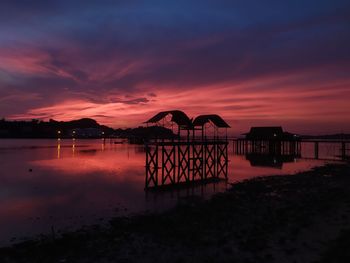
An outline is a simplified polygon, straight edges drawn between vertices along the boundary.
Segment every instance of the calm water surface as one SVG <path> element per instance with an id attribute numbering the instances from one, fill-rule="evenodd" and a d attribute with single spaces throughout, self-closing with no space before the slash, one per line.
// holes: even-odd
<path id="1" fill-rule="evenodd" d="M 56 231 L 63 230 L 72 230 L 87 224 L 102 223 L 115 216 L 145 211 L 159 211 L 173 206 L 177 200 L 196 195 L 210 197 L 213 193 L 225 190 L 227 186 L 225 182 L 204 185 L 189 189 L 158 193 L 145 193 L 144 189 L 145 177 L 145 155 L 142 145 L 112 144 L 98 140 L 35 140 L 0 140 L 0 246 L 18 242 L 42 233 L 50 233 L 52 226 Z M 323 163 L 322 161 L 297 159 L 279 165 L 277 160 L 272 160 L 273 168 L 265 165 L 271 165 L 271 160 L 265 164 L 256 164 L 242 156 L 233 155 L 231 146 L 229 152 L 228 182 L 233 182 L 258 176 L 278 174 L 287 174 L 309 169 Z"/>

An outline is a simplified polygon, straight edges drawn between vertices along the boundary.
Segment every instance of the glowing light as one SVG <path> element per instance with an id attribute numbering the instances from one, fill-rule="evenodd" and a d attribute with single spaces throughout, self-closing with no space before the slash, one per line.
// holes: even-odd
<path id="1" fill-rule="evenodd" d="M 60 142 L 58 142 L 57 147 L 57 159 L 60 159 L 60 155 L 61 147 Z"/>

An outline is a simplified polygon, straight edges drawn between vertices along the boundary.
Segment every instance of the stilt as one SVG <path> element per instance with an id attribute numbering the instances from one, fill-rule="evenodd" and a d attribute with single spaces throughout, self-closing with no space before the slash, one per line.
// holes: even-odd
<path id="1" fill-rule="evenodd" d="M 204 181 L 210 179 L 218 178 L 227 179 L 228 165 L 228 141 L 206 141 L 202 142 L 198 141 L 185 143 L 181 142 L 160 142 L 156 142 L 150 145 L 146 145 L 146 173 L 145 188 L 160 186 L 179 183 L 187 183 L 197 181 Z M 158 181 L 158 173 L 159 169 L 161 174 L 161 180 L 159 185 Z"/>
<path id="2" fill-rule="evenodd" d="M 316 141 L 314 144 L 314 155 L 315 159 L 318 159 L 319 157 L 319 142 Z"/>

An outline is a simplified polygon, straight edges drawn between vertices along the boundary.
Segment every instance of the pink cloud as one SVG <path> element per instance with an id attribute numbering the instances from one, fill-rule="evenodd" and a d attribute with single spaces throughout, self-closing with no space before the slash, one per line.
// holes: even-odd
<path id="1" fill-rule="evenodd" d="M 294 75 L 253 79 L 239 83 L 223 83 L 215 85 L 200 86 L 185 90 L 167 86 L 155 89 L 148 83 L 140 86 L 141 90 L 145 90 L 156 93 L 156 97 L 146 95 L 147 99 L 141 103 L 128 103 L 126 99 L 116 99 L 115 94 L 104 95 L 108 100 L 99 103 L 87 100 L 67 99 L 50 106 L 31 109 L 27 113 L 9 116 L 13 119 L 23 119 L 38 118 L 45 119 L 52 118 L 60 120 L 68 120 L 86 117 L 93 117 L 101 123 L 115 127 L 137 126 L 157 112 L 172 109 L 179 109 L 184 111 L 192 117 L 201 114 L 218 113 L 228 120 L 233 128 L 233 133 L 239 133 L 248 129 L 252 125 L 263 123 L 278 125 L 282 124 L 297 132 L 310 130 L 307 124 L 311 125 L 332 122 L 337 125 L 349 123 L 350 117 L 347 99 L 350 95 L 348 87 L 350 83 L 348 80 L 338 80 L 331 83 L 324 83 L 318 81 L 295 83 L 293 80 L 290 84 L 286 80 L 293 79 Z M 279 87 L 283 81 L 283 89 Z M 271 87 L 268 91 L 264 87 Z M 136 95 L 142 96 L 145 94 L 141 93 Z M 297 121 L 301 125 L 296 125 Z"/>

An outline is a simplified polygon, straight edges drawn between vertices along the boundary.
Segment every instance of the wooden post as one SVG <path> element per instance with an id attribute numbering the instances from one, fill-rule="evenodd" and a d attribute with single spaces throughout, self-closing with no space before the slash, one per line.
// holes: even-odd
<path id="1" fill-rule="evenodd" d="M 191 166 L 191 148 L 189 142 L 187 142 L 187 146 L 186 146 L 188 149 L 188 154 L 187 161 L 188 159 L 187 168 L 187 182 L 191 181 L 190 180 Z"/>
<path id="2" fill-rule="evenodd" d="M 173 184 L 177 183 L 176 182 L 176 166 L 177 168 L 176 163 L 176 145 L 174 145 L 172 146 L 173 154 L 172 152 L 173 156 L 173 169 L 172 167 L 173 171 Z"/>
<path id="3" fill-rule="evenodd" d="M 164 176 L 165 178 L 164 171 L 165 173 L 164 169 L 165 171 L 164 158 L 165 160 L 164 154 L 165 156 L 164 149 L 164 143 L 161 148 L 162 150 L 162 158 L 161 167 L 162 173 L 161 171 L 162 177 L 162 183 L 160 184 L 164 185 L 164 180 L 165 182 Z"/>
<path id="4" fill-rule="evenodd" d="M 346 144 L 343 140 L 343 142 L 341 142 L 341 152 L 342 160 L 345 160 L 346 158 Z"/>
<path id="5" fill-rule="evenodd" d="M 319 157 L 319 142 L 315 142 L 314 148 L 315 154 L 315 159 L 318 159 Z"/>
<path id="6" fill-rule="evenodd" d="M 217 173 L 218 168 L 218 164 L 217 162 L 219 158 L 218 159 L 218 155 L 219 149 L 218 150 L 219 145 L 214 144 L 213 147 L 213 153 L 214 151 L 213 156 L 214 172 L 214 177 L 217 177 L 218 175 L 218 171 Z"/>
<path id="7" fill-rule="evenodd" d="M 204 174 L 205 167 L 204 169 L 205 165 L 205 156 L 204 154 L 205 146 L 202 140 L 201 147 L 201 171 L 202 175 L 201 176 L 202 180 L 205 176 L 205 172 Z"/>
<path id="8" fill-rule="evenodd" d="M 156 171 L 155 186 L 158 186 L 158 177 L 159 167 L 158 158 L 159 160 L 158 154 L 159 148 L 158 150 L 158 145 L 156 145 L 155 153 L 156 155 L 155 159 L 156 163 L 155 167 Z"/>
<path id="9" fill-rule="evenodd" d="M 145 145 L 146 153 L 146 171 L 145 184 L 145 188 L 148 188 L 149 184 L 148 179 L 150 175 L 149 176 L 150 171 L 149 173 L 150 166 L 149 161 L 149 152 L 148 145 Z"/>
<path id="10" fill-rule="evenodd" d="M 225 144 L 225 179 L 229 178 L 228 177 L 228 144 Z"/>

